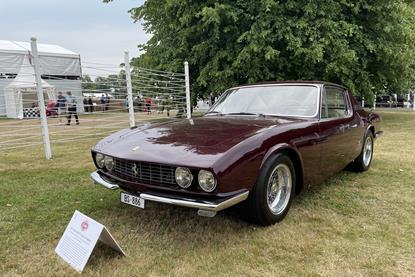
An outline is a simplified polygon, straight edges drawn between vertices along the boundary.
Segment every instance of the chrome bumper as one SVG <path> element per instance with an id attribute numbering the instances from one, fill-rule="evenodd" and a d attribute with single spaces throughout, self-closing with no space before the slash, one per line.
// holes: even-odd
<path id="1" fill-rule="evenodd" d="M 99 171 L 94 171 L 96 172 L 91 173 L 91 175 L 90 175 L 93 181 L 97 184 L 99 184 L 107 188 L 108 189 L 115 190 L 119 188 L 120 187 L 116 184 L 111 183 L 111 181 L 106 179 L 106 178 L 102 176 L 97 172 Z"/>
<path id="2" fill-rule="evenodd" d="M 214 216 L 218 212 L 225 209 L 237 204 L 247 199 L 250 191 L 244 191 L 236 195 L 219 201 L 206 201 L 191 199 L 183 197 L 179 198 L 166 196 L 153 193 L 142 193 L 138 196 L 145 200 L 169 204 L 186 207 L 199 209 L 198 214 L 204 216 Z M 108 189 L 115 190 L 119 188 L 118 185 L 113 183 L 109 180 L 102 176 L 96 171 L 90 174 L 92 179 L 95 183 L 103 186 Z"/>

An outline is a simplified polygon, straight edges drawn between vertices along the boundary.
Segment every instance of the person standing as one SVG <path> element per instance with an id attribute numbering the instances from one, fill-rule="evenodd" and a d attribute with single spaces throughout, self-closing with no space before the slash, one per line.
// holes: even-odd
<path id="1" fill-rule="evenodd" d="M 94 112 L 94 108 L 93 103 L 91 96 L 89 96 L 88 100 L 89 112 L 92 113 Z"/>
<path id="2" fill-rule="evenodd" d="M 57 114 L 58 116 L 59 124 L 63 124 L 62 120 L 62 116 L 64 113 L 66 104 L 66 100 L 65 96 L 63 96 L 62 92 L 58 92 L 57 107 Z"/>
<path id="3" fill-rule="evenodd" d="M 89 112 L 89 108 L 87 98 L 85 97 L 83 97 L 84 112 L 87 112 L 85 113 Z"/>
<path id="4" fill-rule="evenodd" d="M 106 99 L 104 94 L 102 94 L 100 99 L 101 109 L 103 113 L 105 110 Z"/>
<path id="5" fill-rule="evenodd" d="M 75 97 L 74 97 L 70 91 L 69 92 L 68 90 L 66 99 L 67 107 L 68 114 L 67 119 L 68 120 L 66 125 L 70 125 L 72 116 L 73 114 L 76 121 L 76 124 L 79 125 L 79 119 L 77 113 L 77 105 Z"/>
<path id="6" fill-rule="evenodd" d="M 126 111 L 129 112 L 129 106 L 128 95 L 126 95 L 125 98 L 124 103 Z"/>
<path id="7" fill-rule="evenodd" d="M 109 109 L 110 102 L 110 98 L 108 94 L 109 93 L 106 93 L 105 100 L 105 111 L 108 111 Z"/>
<path id="8" fill-rule="evenodd" d="M 147 97 L 145 100 L 145 104 L 146 110 L 148 115 L 151 114 L 151 104 L 152 102 L 150 97 Z"/>

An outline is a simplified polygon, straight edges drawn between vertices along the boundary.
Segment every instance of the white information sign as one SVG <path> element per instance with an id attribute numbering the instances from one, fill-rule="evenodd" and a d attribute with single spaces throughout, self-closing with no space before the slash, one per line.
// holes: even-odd
<path id="1" fill-rule="evenodd" d="M 82 272 L 91 255 L 94 248 L 98 241 L 99 240 L 125 256 L 124 252 L 109 232 L 105 226 L 87 216 L 76 210 L 73 215 L 66 229 L 55 250 L 56 253 L 76 270 Z"/>

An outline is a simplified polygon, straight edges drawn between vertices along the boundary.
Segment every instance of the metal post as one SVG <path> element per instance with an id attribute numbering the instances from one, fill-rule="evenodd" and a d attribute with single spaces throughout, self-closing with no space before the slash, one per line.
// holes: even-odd
<path id="1" fill-rule="evenodd" d="M 376 100 L 377 96 L 375 93 L 374 97 L 373 106 L 373 110 L 376 110 Z"/>
<path id="2" fill-rule="evenodd" d="M 191 117 L 191 107 L 190 90 L 189 72 L 189 68 L 188 63 L 187 61 L 184 62 L 185 70 L 185 79 L 186 97 L 186 102 L 187 114 L 187 118 L 190 119 Z"/>
<path id="3" fill-rule="evenodd" d="M 413 100 L 412 105 L 414 106 L 412 106 L 414 113 L 415 111 L 415 91 L 413 94 Z"/>
<path id="4" fill-rule="evenodd" d="M 127 91 L 128 103 L 129 117 L 130 127 L 134 127 L 135 125 L 135 120 L 134 109 L 132 91 L 132 85 L 131 76 L 130 65 L 129 52 L 125 50 L 124 54 L 125 66 L 126 75 Z"/>
<path id="5" fill-rule="evenodd" d="M 364 96 L 363 98 L 362 96 L 362 103 L 361 101 L 362 108 L 364 108 L 365 100 Z"/>
<path id="6" fill-rule="evenodd" d="M 31 40 L 31 48 L 35 75 L 35 79 L 39 110 L 40 112 L 40 116 L 42 132 L 43 141 L 45 154 L 46 159 L 48 160 L 52 158 L 52 154 L 51 150 L 48 126 L 46 114 L 45 103 L 43 93 L 42 82 L 39 63 L 37 44 L 36 38 L 32 37 Z"/>

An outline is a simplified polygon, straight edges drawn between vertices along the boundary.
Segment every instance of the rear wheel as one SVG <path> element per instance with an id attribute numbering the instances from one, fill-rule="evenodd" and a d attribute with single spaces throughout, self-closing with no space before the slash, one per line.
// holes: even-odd
<path id="1" fill-rule="evenodd" d="M 257 183 L 252 192 L 248 201 L 248 205 L 249 219 L 253 222 L 260 225 L 271 225 L 282 220 L 286 215 L 290 207 L 295 190 L 296 178 L 295 171 L 293 163 L 289 157 L 281 153 L 278 153 L 269 159 L 264 165 L 258 178 Z"/>
<path id="2" fill-rule="evenodd" d="M 366 171 L 369 169 L 372 162 L 373 157 L 374 143 L 374 137 L 372 132 L 370 131 L 369 130 L 364 139 L 362 150 L 359 156 L 352 162 L 351 167 L 354 171 L 361 172 Z"/>

